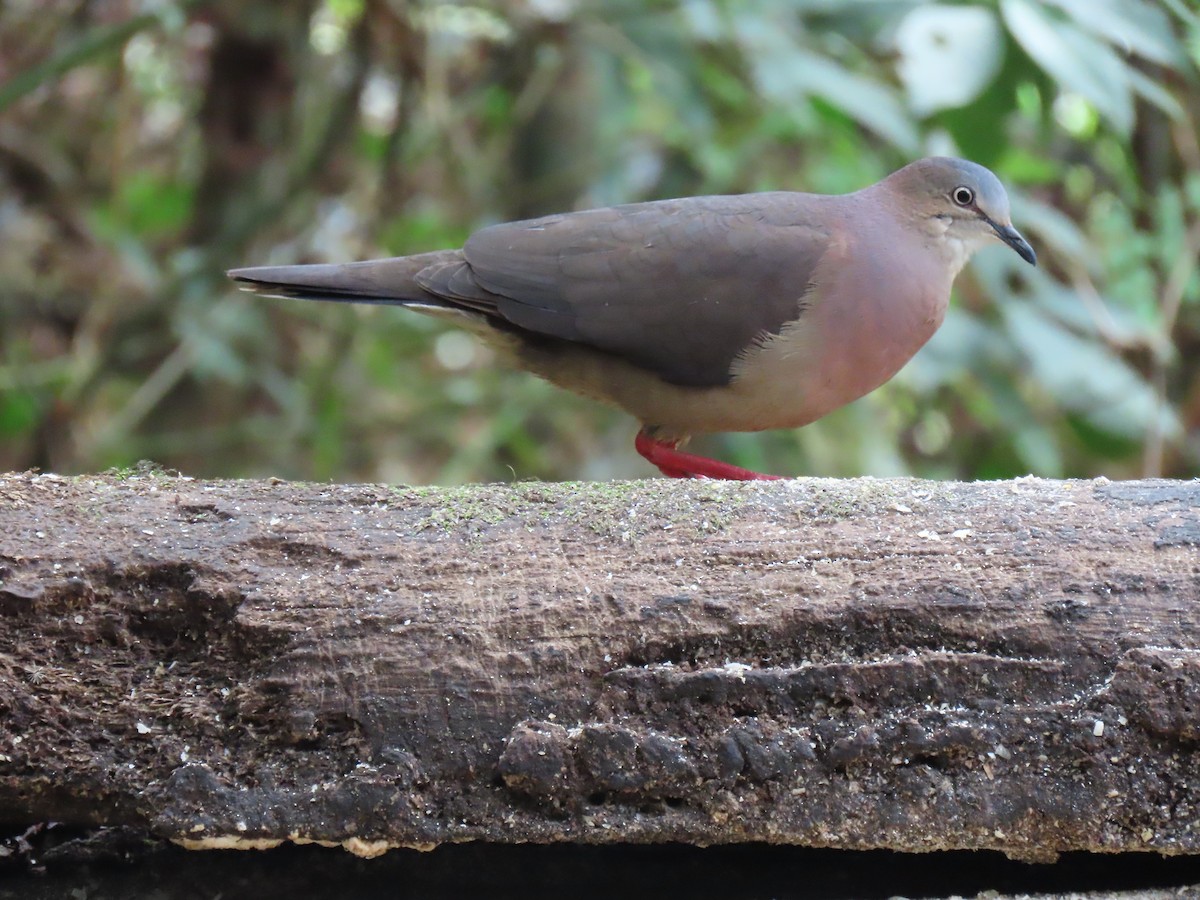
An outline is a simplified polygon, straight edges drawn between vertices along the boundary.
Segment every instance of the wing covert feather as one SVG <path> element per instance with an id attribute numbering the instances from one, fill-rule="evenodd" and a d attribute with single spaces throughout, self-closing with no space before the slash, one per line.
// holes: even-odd
<path id="1" fill-rule="evenodd" d="M 745 349 L 800 317 L 815 270 L 829 243 L 829 234 L 807 223 L 824 220 L 813 214 L 813 205 L 826 199 L 804 194 L 772 193 L 752 195 L 696 198 L 625 205 L 492 226 L 474 234 L 464 247 L 465 265 L 434 279 L 419 278 L 426 289 L 450 294 L 463 302 L 493 304 L 497 314 L 519 329 L 591 346 L 628 360 L 680 385 L 709 386 L 729 383 L 732 364 Z"/>

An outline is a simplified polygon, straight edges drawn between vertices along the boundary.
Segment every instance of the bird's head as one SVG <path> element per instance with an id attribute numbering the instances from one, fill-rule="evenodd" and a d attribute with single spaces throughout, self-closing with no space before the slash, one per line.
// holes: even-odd
<path id="1" fill-rule="evenodd" d="M 928 231 L 960 249 L 967 256 L 992 239 L 997 239 L 1006 244 L 1028 263 L 1036 266 L 1036 255 L 1032 247 L 1012 225 L 1007 193 L 998 178 L 986 168 L 970 161 L 947 157 L 933 157 L 915 161 L 884 180 L 899 196 L 906 208 L 914 212 Z"/>

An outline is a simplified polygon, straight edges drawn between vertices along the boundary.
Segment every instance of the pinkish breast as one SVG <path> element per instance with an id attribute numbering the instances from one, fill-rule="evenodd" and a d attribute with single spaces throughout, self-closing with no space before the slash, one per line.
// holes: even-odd
<path id="1" fill-rule="evenodd" d="M 812 330 L 812 356 L 799 389 L 803 392 L 806 416 L 809 422 L 866 394 L 888 381 L 931 337 L 943 321 L 950 295 L 950 282 L 944 267 L 919 243 L 904 253 L 889 253 L 887 267 L 869 258 L 858 257 L 851 266 L 831 258 L 805 317 Z"/>

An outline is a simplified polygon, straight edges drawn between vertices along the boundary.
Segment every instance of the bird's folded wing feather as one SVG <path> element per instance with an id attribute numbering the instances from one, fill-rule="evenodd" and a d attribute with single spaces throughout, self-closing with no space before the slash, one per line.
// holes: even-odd
<path id="1" fill-rule="evenodd" d="M 829 232 L 813 227 L 810 203 L 821 201 L 807 194 L 770 193 L 652 202 L 585 211 L 493 226 L 474 234 L 463 248 L 464 260 L 431 266 L 416 275 L 416 281 L 429 293 L 496 316 L 522 332 L 575 342 L 619 356 L 680 385 L 713 386 L 728 383 L 733 362 L 748 348 L 800 317 L 818 264 L 830 242 Z"/>

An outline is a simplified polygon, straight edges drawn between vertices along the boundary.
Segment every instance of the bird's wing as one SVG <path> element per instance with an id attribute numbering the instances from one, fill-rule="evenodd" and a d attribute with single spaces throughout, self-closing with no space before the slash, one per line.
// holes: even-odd
<path id="1" fill-rule="evenodd" d="M 574 342 L 614 354 L 684 386 L 714 386 L 730 382 L 733 362 L 747 349 L 801 316 L 807 291 L 831 238 L 827 231 L 813 226 L 812 204 L 822 199 L 802 194 L 770 193 L 649 202 L 566 214 L 487 227 L 471 237 L 463 249 L 464 261 L 432 266 L 417 274 L 416 281 L 428 292 L 501 319 L 518 331 Z"/>

